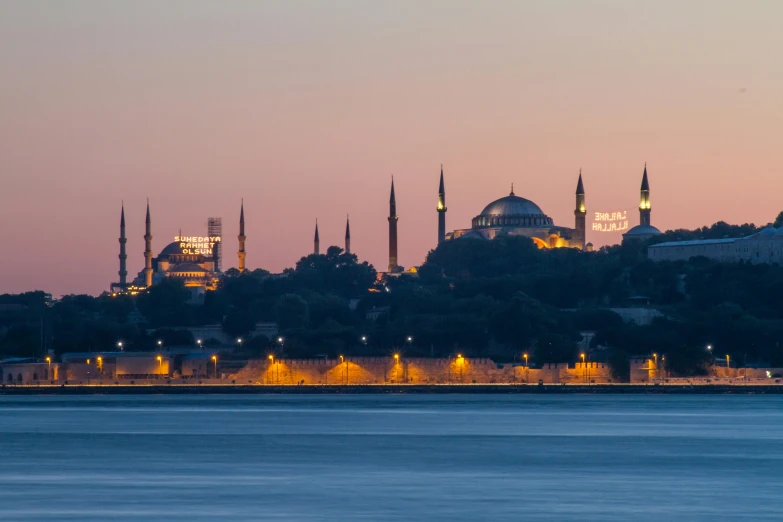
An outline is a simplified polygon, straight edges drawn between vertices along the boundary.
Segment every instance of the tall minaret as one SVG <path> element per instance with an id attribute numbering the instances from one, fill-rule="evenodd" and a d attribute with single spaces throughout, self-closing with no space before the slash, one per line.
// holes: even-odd
<path id="1" fill-rule="evenodd" d="M 446 215 L 447 207 L 446 209 L 443 167 L 441 164 L 440 180 L 437 209 L 438 215 L 438 245 L 445 241 L 446 227 Z"/>
<path id="2" fill-rule="evenodd" d="M 245 233 L 244 210 L 243 200 L 242 199 L 239 223 L 238 248 L 238 268 L 239 272 L 244 272 L 246 268 L 245 263 L 246 257 L 245 244 L 246 238 Z"/>
<path id="3" fill-rule="evenodd" d="M 127 276 L 126 261 L 127 257 L 126 252 L 126 242 L 127 242 L 125 230 L 125 226 L 124 203 L 123 203 L 121 212 L 120 231 L 120 235 L 119 242 L 120 246 L 119 261 L 119 278 L 120 276 L 119 284 L 122 289 L 127 289 Z"/>
<path id="4" fill-rule="evenodd" d="M 314 254 L 319 256 L 320 252 L 320 242 L 319 238 L 318 223 L 316 219 L 315 231 L 314 240 Z"/>
<path id="5" fill-rule="evenodd" d="M 580 169 L 577 187 L 576 190 L 576 204 L 574 213 L 575 215 L 575 228 L 578 241 L 581 249 L 584 251 L 586 239 L 586 217 L 585 196 L 585 192 L 582 179 L 582 173 Z"/>
<path id="6" fill-rule="evenodd" d="M 346 254 L 351 254 L 351 246 L 350 225 L 349 216 L 347 216 L 346 220 L 345 243 L 345 249 L 344 249 Z"/>
<path id="7" fill-rule="evenodd" d="M 149 201 L 147 199 L 146 219 L 145 246 L 144 256 L 145 258 L 145 267 L 144 271 L 145 279 L 145 286 L 148 288 L 152 286 L 152 277 L 153 273 L 152 264 L 152 244 L 151 225 Z"/>
<path id="8" fill-rule="evenodd" d="M 396 211 L 396 202 L 393 177 L 392 176 L 390 199 L 390 213 L 388 218 L 389 224 L 389 263 L 388 270 L 391 274 L 399 271 L 397 241 L 397 227 L 398 217 Z"/>
<path id="9" fill-rule="evenodd" d="M 651 226 L 651 219 L 650 214 L 651 214 L 650 191 L 647 172 L 646 163 L 645 164 L 640 194 L 640 203 L 639 207 L 640 213 L 640 225 Z"/>

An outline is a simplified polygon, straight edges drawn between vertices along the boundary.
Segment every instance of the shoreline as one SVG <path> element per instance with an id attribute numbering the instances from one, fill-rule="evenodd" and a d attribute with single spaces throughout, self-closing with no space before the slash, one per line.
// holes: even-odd
<path id="1" fill-rule="evenodd" d="M 351 394 L 541 394 L 755 394 L 783 395 L 783 385 L 735 384 L 601 384 L 449 384 L 427 385 L 258 385 L 212 384 L 191 385 L 162 384 L 80 385 L 0 385 L 0 395 L 157 395 L 161 394 L 180 395 L 249 394 L 326 394 L 344 395 Z"/>

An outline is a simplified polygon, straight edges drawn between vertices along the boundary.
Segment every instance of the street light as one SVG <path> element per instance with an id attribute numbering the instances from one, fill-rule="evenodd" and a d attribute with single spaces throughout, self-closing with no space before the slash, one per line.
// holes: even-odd
<path id="1" fill-rule="evenodd" d="M 199 347 L 200 349 L 202 346 L 202 341 L 201 339 L 197 339 L 197 344 Z"/>
<path id="2" fill-rule="evenodd" d="M 159 354 L 156 358 L 159 363 L 159 375 L 162 374 L 162 358 Z"/>
<path id="3" fill-rule="evenodd" d="M 730 357 L 727 353 L 725 357 L 726 359 L 727 368 L 730 368 Z"/>
<path id="4" fill-rule="evenodd" d="M 523 356 L 525 361 L 525 374 L 526 372 L 525 378 L 525 382 L 528 383 L 529 381 L 529 367 L 528 354 L 524 352 Z"/>
<path id="5" fill-rule="evenodd" d="M 711 346 L 713 345 L 707 345 L 706 349 L 710 352 L 711 352 L 713 347 Z"/>
<path id="6" fill-rule="evenodd" d="M 161 347 L 162 347 L 162 343 L 163 344 L 162 340 L 158 340 L 157 343 L 158 346 Z"/>
<path id="7" fill-rule="evenodd" d="M 367 338 L 366 336 L 362 336 L 361 338 L 361 342 L 366 345 L 367 343 Z"/>
<path id="8" fill-rule="evenodd" d="M 119 351 L 123 351 L 123 343 L 122 341 L 118 341 L 117 344 L 117 348 L 118 346 Z"/>
<path id="9" fill-rule="evenodd" d="M 51 373 L 51 357 L 47 356 L 45 359 L 48 365 L 47 376 L 50 380 L 52 378 Z"/>
<path id="10" fill-rule="evenodd" d="M 458 354 L 457 357 L 459 365 L 460 373 L 460 383 L 464 385 L 463 372 L 463 368 L 464 360 L 462 354 Z"/>
<path id="11" fill-rule="evenodd" d="M 241 348 L 242 342 L 243 342 L 242 338 L 238 338 L 237 341 L 237 345 L 238 343 L 240 350 Z"/>
<path id="12" fill-rule="evenodd" d="M 340 355 L 341 363 L 345 363 L 345 383 L 347 386 L 348 382 L 348 364 L 343 355 Z"/>
<path id="13" fill-rule="evenodd" d="M 217 378 L 217 359 L 218 359 L 216 355 L 213 355 L 211 358 L 214 363 L 214 378 Z"/>

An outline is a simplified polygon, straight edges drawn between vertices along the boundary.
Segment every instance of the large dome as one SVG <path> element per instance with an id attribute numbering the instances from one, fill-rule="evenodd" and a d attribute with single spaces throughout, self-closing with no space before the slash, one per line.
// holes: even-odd
<path id="1" fill-rule="evenodd" d="M 483 216 L 537 216 L 544 215 L 543 211 L 533 202 L 524 198 L 517 196 L 513 194 L 494 201 L 485 207 L 480 215 Z"/>
<path id="2" fill-rule="evenodd" d="M 548 227 L 554 225 L 553 220 L 544 213 L 540 207 L 530 200 L 516 196 L 512 191 L 510 195 L 494 201 L 485 207 L 481 213 L 472 220 L 473 228 L 490 227 Z"/>

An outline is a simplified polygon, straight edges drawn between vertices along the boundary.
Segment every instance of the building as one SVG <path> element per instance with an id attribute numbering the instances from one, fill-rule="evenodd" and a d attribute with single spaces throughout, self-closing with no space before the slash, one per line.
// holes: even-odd
<path id="1" fill-rule="evenodd" d="M 455 230 L 445 235 L 446 240 L 469 238 L 488 240 L 501 236 L 523 236 L 531 238 L 539 248 L 555 248 L 568 247 L 584 250 L 586 246 L 585 241 L 585 221 L 586 215 L 585 194 L 581 171 L 580 170 L 576 192 L 575 223 L 574 228 L 556 226 L 551 218 L 536 204 L 532 201 L 516 195 L 512 184 L 510 195 L 487 204 L 478 216 L 473 218 L 471 228 Z M 445 192 L 441 178 L 438 207 L 439 217 L 439 231 L 442 224 L 445 229 Z"/>
<path id="2" fill-rule="evenodd" d="M 645 164 L 640 192 L 640 203 L 639 207 L 640 215 L 640 222 L 638 226 L 633 227 L 623 234 L 623 241 L 633 240 L 637 240 L 641 241 L 646 240 L 661 233 L 659 229 L 651 225 L 651 211 L 650 192 L 646 162 Z"/>
<path id="3" fill-rule="evenodd" d="M 783 228 L 767 227 L 755 234 L 741 238 L 731 238 L 667 242 L 648 246 L 648 258 L 654 261 L 681 261 L 696 257 L 704 257 L 721 262 L 734 263 L 742 261 L 750 263 L 775 263 L 783 265 Z"/>
<path id="4" fill-rule="evenodd" d="M 136 294 L 170 277 L 181 280 L 191 292 L 191 301 L 196 302 L 202 300 L 205 291 L 216 289 L 221 273 L 220 268 L 220 252 L 221 236 L 214 234 L 223 229 L 220 218 L 210 218 L 208 233 L 203 236 L 185 236 L 181 232 L 161 250 L 157 257 L 153 257 L 150 206 L 148 200 L 146 209 L 144 267 L 132 281 L 127 281 L 125 220 L 124 203 L 122 207 L 120 225 L 119 282 L 111 284 L 111 292 L 116 293 L 125 293 Z M 245 245 L 246 238 L 244 228 L 244 206 L 242 201 L 240 212 L 238 262 L 239 270 L 244 272 L 246 256 Z"/>

